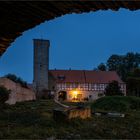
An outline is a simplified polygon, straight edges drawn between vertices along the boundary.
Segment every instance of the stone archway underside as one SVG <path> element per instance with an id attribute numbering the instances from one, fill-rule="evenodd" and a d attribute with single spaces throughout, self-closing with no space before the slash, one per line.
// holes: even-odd
<path id="1" fill-rule="evenodd" d="M 18 36 L 22 35 L 22 32 L 34 27 L 39 24 L 47 20 L 50 20 L 63 15 L 73 13 L 80 13 L 93 11 L 102 10 L 106 10 L 111 9 L 116 11 L 120 8 L 125 8 L 131 10 L 136 10 L 140 9 L 140 1 L 133 0 L 133 1 L 116 0 L 108 1 L 102 0 L 98 1 L 88 0 L 69 0 L 61 1 L 57 0 L 59 1 L 21 1 L 1 1 L 0 4 L 0 56 L 5 52 L 8 47 Z"/>

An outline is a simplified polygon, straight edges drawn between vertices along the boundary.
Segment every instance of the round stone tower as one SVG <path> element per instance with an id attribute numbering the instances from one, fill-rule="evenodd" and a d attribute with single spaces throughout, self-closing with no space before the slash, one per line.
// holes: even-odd
<path id="1" fill-rule="evenodd" d="M 33 39 L 34 49 L 34 66 L 33 71 L 34 69 L 33 81 L 33 85 L 35 90 L 38 97 L 42 96 L 42 92 L 48 90 L 48 78 L 49 62 L 49 48 L 50 44 L 49 40 L 39 39 Z"/>

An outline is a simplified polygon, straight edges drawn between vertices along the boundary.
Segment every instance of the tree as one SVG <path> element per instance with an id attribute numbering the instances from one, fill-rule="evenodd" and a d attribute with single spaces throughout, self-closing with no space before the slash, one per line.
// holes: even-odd
<path id="1" fill-rule="evenodd" d="M 15 76 L 17 75 L 12 74 L 8 74 L 3 77 L 5 77 L 15 82 L 20 84 L 22 86 L 26 88 L 28 88 L 27 83 L 28 82 L 26 82 L 19 77 Z"/>
<path id="2" fill-rule="evenodd" d="M 126 70 L 127 69 L 129 71 L 133 69 L 138 67 L 138 62 L 139 64 L 138 60 L 139 62 L 138 58 L 138 54 L 135 54 L 131 52 L 130 52 L 128 53 L 127 53 L 124 59 L 125 59 Z"/>
<path id="3" fill-rule="evenodd" d="M 140 68 L 137 68 L 132 71 L 128 73 L 128 76 L 126 81 L 127 85 L 127 95 L 136 96 L 140 97 Z"/>
<path id="4" fill-rule="evenodd" d="M 102 63 L 98 65 L 98 70 L 102 71 L 106 71 L 106 65 L 103 63 Z"/>
<path id="5" fill-rule="evenodd" d="M 110 56 L 108 60 L 107 61 L 107 66 L 109 71 L 117 71 L 119 67 L 120 63 L 121 65 L 123 60 L 122 58 L 124 57 L 117 55 L 113 54 L 115 55 Z"/>
<path id="6" fill-rule="evenodd" d="M 124 64 L 124 56 L 117 55 L 113 55 L 110 57 L 109 58 L 107 61 L 107 67 L 109 71 L 116 71 L 119 75 L 121 78 L 121 79 L 125 80 L 124 79 L 125 76 L 123 75 L 126 75 Z"/>
<path id="7" fill-rule="evenodd" d="M 120 87 L 118 83 L 118 81 L 113 81 L 109 83 L 105 90 L 105 95 L 108 96 L 121 95 L 122 97 L 123 94 L 120 89 Z"/>
<path id="8" fill-rule="evenodd" d="M 0 86 L 0 105 L 2 102 L 2 104 L 6 102 L 4 101 L 7 101 L 9 97 L 10 91 L 11 90 L 7 90 L 4 86 Z"/>
<path id="9" fill-rule="evenodd" d="M 135 53 L 129 52 L 125 55 L 115 55 L 115 54 L 109 57 L 109 59 L 107 61 L 107 69 L 110 71 L 116 71 L 119 75 L 123 81 L 126 81 L 127 74 L 134 69 L 139 67 L 140 65 L 140 55 L 139 53 Z"/>

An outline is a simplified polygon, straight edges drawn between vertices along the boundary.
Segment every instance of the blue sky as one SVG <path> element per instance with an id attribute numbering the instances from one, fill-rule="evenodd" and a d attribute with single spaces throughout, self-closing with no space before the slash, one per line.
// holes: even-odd
<path id="1" fill-rule="evenodd" d="M 131 11 L 123 9 L 118 10 L 120 11 L 110 11 L 112 10 L 105 11 L 101 11 L 79 14 L 72 14 L 63 16 L 50 21 L 47 21 L 34 28 L 24 32 L 23 35 L 18 38 L 14 42 L 3 55 L 0 59 L 0 77 L 8 73 L 13 73 L 27 81 L 32 83 L 33 75 L 33 44 L 32 39 L 37 38 L 45 39 L 49 39 L 51 44 L 50 51 L 50 69 L 70 69 L 91 69 L 95 68 L 101 62 L 105 63 L 109 56 L 113 54 L 124 54 L 128 52 L 140 52 L 140 10 L 135 11 Z"/>

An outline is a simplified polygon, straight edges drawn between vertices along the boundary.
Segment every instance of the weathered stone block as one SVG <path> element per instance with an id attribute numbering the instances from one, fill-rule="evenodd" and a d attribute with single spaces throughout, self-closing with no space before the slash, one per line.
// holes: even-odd
<path id="1" fill-rule="evenodd" d="M 59 121 L 64 120 L 68 120 L 73 118 L 77 118 L 86 119 L 91 117 L 91 109 L 88 107 L 84 107 L 86 108 L 82 108 L 78 109 L 80 108 L 62 109 L 63 108 L 60 109 L 56 108 L 58 109 L 54 109 L 53 114 L 54 120 L 58 120 Z"/>
<path id="2" fill-rule="evenodd" d="M 91 109 L 89 108 L 82 108 L 80 109 L 76 108 L 68 111 L 69 112 L 68 115 L 68 119 L 77 118 L 78 117 L 84 119 L 92 117 L 91 116 Z"/>

